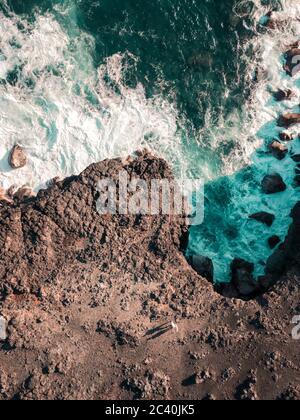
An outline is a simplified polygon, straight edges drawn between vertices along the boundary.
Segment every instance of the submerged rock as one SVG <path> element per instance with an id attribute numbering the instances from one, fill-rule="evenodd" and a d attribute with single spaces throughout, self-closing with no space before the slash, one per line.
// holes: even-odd
<path id="1" fill-rule="evenodd" d="M 214 278 L 214 268 L 213 263 L 211 259 L 207 257 L 198 255 L 193 255 L 188 259 L 192 267 L 197 273 L 211 282 L 213 282 Z"/>
<path id="2" fill-rule="evenodd" d="M 23 148 L 19 145 L 18 144 L 14 146 L 9 156 L 9 162 L 10 166 L 14 169 L 18 169 L 24 167 L 27 163 L 27 158 Z"/>
<path id="3" fill-rule="evenodd" d="M 287 113 L 282 115 L 281 115 L 278 120 L 278 126 L 288 128 L 293 125 L 298 124 L 300 123 L 300 113 Z"/>
<path id="4" fill-rule="evenodd" d="M 271 227 L 275 220 L 275 216 L 272 214 L 265 212 L 259 212 L 248 217 L 251 219 L 253 219 L 266 225 L 269 227 Z"/>
<path id="5" fill-rule="evenodd" d="M 264 193 L 268 194 L 272 194 L 281 192 L 285 191 L 287 187 L 282 178 L 280 175 L 275 173 L 276 174 L 266 175 L 264 178 L 262 182 L 262 188 Z"/>

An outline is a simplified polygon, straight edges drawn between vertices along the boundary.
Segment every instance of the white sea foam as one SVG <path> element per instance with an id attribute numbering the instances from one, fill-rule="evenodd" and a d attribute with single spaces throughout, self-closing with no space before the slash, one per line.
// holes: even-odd
<path id="1" fill-rule="evenodd" d="M 161 98 L 146 99 L 142 85 L 138 85 L 135 89 L 125 88 L 122 83 L 122 54 L 117 54 L 109 58 L 99 69 L 95 68 L 92 58 L 93 38 L 79 31 L 70 39 L 62 27 L 51 15 L 37 16 L 36 22 L 21 30 L 18 25 L 18 18 L 13 15 L 8 18 L 1 14 L 0 19 L 0 77 L 4 77 L 17 66 L 23 67 L 20 79 L 14 84 L 0 84 L 0 182 L 4 187 L 27 184 L 37 190 L 44 186 L 46 182 L 56 176 L 63 177 L 80 172 L 93 162 L 108 158 L 127 155 L 142 147 L 147 146 L 173 161 L 180 158 L 180 150 L 173 145 L 179 144 L 177 130 L 177 111 L 167 102 Z M 10 169 L 7 160 L 8 152 L 16 142 L 25 148 L 30 163 L 24 168 L 16 171 Z M 104 73 L 118 86 L 118 94 L 103 81 Z"/>

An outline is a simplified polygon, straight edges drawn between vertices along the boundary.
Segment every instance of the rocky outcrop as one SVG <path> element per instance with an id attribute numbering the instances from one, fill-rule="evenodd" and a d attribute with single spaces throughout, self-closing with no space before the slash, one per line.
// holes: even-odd
<path id="1" fill-rule="evenodd" d="M 299 286 L 299 212 L 296 207 L 292 214 L 295 222 L 284 245 L 286 266 L 295 271 L 285 274 L 267 295 L 255 290 L 258 284 L 270 285 L 269 279 L 253 284 L 253 265 L 243 260 L 234 260 L 232 267 L 236 298 L 246 293 L 245 300 L 227 298 L 217 293 L 212 285 L 189 266 L 181 250 L 186 241 L 187 231 L 184 217 L 157 215 L 99 215 L 96 208 L 98 180 L 109 177 L 117 181 L 120 170 L 149 182 L 152 178 L 173 178 L 167 163 L 145 152 L 135 158 L 109 160 L 92 165 L 81 174 L 61 181 L 57 180 L 36 196 L 0 203 L 0 314 L 7 322 L 7 339 L 0 342 L 0 400 L 101 399 L 105 400 L 156 399 L 180 400 L 225 399 L 273 399 L 294 397 L 298 381 L 299 349 L 291 335 L 291 315 L 296 314 L 300 299 Z"/>
<path id="2" fill-rule="evenodd" d="M 281 239 L 276 235 L 271 236 L 268 240 L 268 243 L 271 249 L 274 249 L 281 241 Z"/>
<path id="3" fill-rule="evenodd" d="M 262 183 L 262 188 L 264 193 L 269 194 L 273 194 L 285 191 L 287 187 L 282 178 L 280 175 L 275 173 L 275 174 L 266 175 L 263 180 Z"/>
<path id="4" fill-rule="evenodd" d="M 288 154 L 288 150 L 286 146 L 281 143 L 277 141 L 273 141 L 269 146 L 269 148 L 273 155 L 275 157 L 279 160 L 283 160 L 287 155 Z"/>
<path id="5" fill-rule="evenodd" d="M 300 60 L 300 50 L 299 45 L 297 42 L 295 45 L 291 46 L 291 47 L 285 54 L 286 63 L 284 67 L 286 71 L 290 76 L 294 76 L 295 75 L 299 72 L 300 68 L 299 64 Z"/>
<path id="6" fill-rule="evenodd" d="M 288 142 L 293 140 L 294 139 L 293 134 L 287 132 L 284 132 L 280 133 L 279 137 L 281 141 L 283 141 Z"/>
<path id="7" fill-rule="evenodd" d="M 242 259 L 236 259 L 231 263 L 232 283 L 233 285 L 238 292 L 239 296 L 244 297 L 250 297 L 255 295 L 259 290 L 259 286 L 257 282 L 254 278 L 254 264 L 246 261 Z"/>
<path id="8" fill-rule="evenodd" d="M 265 212 L 260 212 L 249 216 L 250 219 L 253 219 L 268 226 L 269 227 L 271 227 L 275 220 L 275 216 L 272 214 Z"/>
<path id="9" fill-rule="evenodd" d="M 189 256 L 188 260 L 194 270 L 201 276 L 212 282 L 214 281 L 214 268 L 213 263 L 211 259 L 207 257 L 196 255 L 194 255 L 190 257 Z"/>
<path id="10" fill-rule="evenodd" d="M 273 95 L 276 101 L 281 102 L 279 101 L 289 100 L 294 96 L 294 92 L 290 89 L 285 90 L 279 89 L 278 91 L 274 92 L 274 94 Z"/>
<path id="11" fill-rule="evenodd" d="M 12 150 L 9 156 L 9 163 L 12 169 L 19 169 L 27 165 L 27 157 L 23 148 L 19 145 L 15 145 Z"/>
<path id="12" fill-rule="evenodd" d="M 292 126 L 300 123 L 300 113 L 288 113 L 281 115 L 278 120 L 278 126 L 288 128 Z"/>

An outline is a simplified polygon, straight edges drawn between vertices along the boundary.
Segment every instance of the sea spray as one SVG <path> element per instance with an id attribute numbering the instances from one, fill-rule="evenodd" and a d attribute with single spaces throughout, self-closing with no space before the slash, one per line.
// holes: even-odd
<path id="1" fill-rule="evenodd" d="M 83 32 L 73 33 L 74 38 L 70 39 L 60 24 L 50 14 L 38 15 L 33 23 L 25 22 L 20 28 L 20 19 L 14 14 L 7 17 L 2 14 L 0 22 L 1 40 L 1 50 L 0 73 L 2 80 L 0 87 L 0 132 L 1 140 L 0 181 L 5 188 L 15 184 L 19 186 L 26 184 L 37 190 L 46 185 L 47 181 L 57 176 L 63 177 L 80 172 L 93 162 L 108 158 L 127 155 L 145 146 L 166 156 L 168 149 L 173 150 L 170 160 L 179 159 L 176 155 L 176 143 L 180 145 L 177 132 L 178 126 L 176 109 L 161 97 L 146 98 L 141 83 L 134 90 L 123 86 L 120 79 L 125 54 L 117 54 L 108 58 L 99 68 L 95 67 L 92 56 L 93 38 Z M 26 150 L 29 157 L 29 164 L 17 173 L 9 169 L 7 158 L 8 153 L 15 143 L 20 143 Z"/>

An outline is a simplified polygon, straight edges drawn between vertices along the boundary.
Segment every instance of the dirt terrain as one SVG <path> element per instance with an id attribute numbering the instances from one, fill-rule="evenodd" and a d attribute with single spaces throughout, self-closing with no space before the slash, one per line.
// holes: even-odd
<path id="1" fill-rule="evenodd" d="M 80 176 L 53 182 L 51 186 L 34 197 L 25 198 L 15 197 L 14 203 L 2 202 L 0 210 L 0 314 L 8 321 L 7 340 L 0 343 L 0 399 L 129 399 L 238 399 L 300 399 L 300 341 L 292 339 L 293 317 L 300 314 L 299 260 L 299 207 L 293 209 L 294 223 L 285 244 L 276 253 L 275 260 L 285 260 L 280 269 L 283 273 L 277 283 L 268 291 L 249 301 L 224 297 L 215 291 L 213 285 L 196 273 L 187 262 L 182 251 L 187 239 L 187 230 L 183 218 L 176 216 L 101 216 L 96 212 L 97 183 L 100 178 L 109 176 L 117 179 L 119 171 L 124 169 L 132 176 L 138 176 L 148 181 L 152 178 L 172 178 L 171 171 L 164 161 L 145 153 L 124 161 L 117 159 L 91 165 Z"/>

